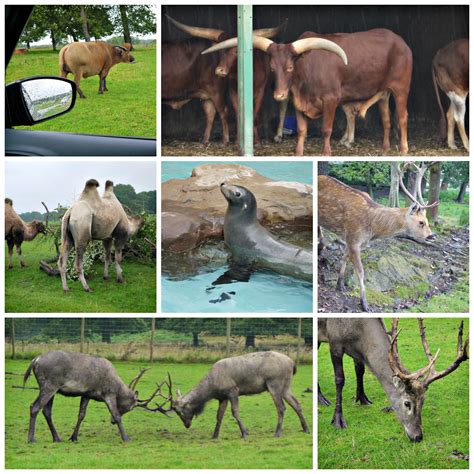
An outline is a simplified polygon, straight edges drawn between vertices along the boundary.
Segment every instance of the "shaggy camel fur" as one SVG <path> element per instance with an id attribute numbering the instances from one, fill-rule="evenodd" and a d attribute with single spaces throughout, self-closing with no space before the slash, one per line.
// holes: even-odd
<path id="1" fill-rule="evenodd" d="M 13 268 L 12 263 L 13 247 L 16 246 L 17 253 L 19 257 L 21 267 L 25 267 L 26 265 L 23 258 L 21 248 L 23 241 L 31 241 L 40 233 L 45 233 L 45 228 L 42 222 L 35 220 L 28 224 L 23 221 L 13 208 L 13 203 L 11 199 L 5 197 L 5 237 L 8 247 L 8 269 Z"/>
<path id="2" fill-rule="evenodd" d="M 75 262 L 75 268 L 85 291 L 91 291 L 84 276 L 83 269 L 83 256 L 88 243 L 92 240 L 102 240 L 105 252 L 104 280 L 109 280 L 108 270 L 111 259 L 112 241 L 115 247 L 115 263 L 117 282 L 124 283 L 123 274 L 120 264 L 122 260 L 122 250 L 130 237 L 137 233 L 143 223 L 143 219 L 139 216 L 127 216 L 121 204 L 114 194 L 112 181 L 106 181 L 104 194 L 100 198 L 97 188 L 100 184 L 94 179 L 90 179 L 86 183 L 78 201 L 67 211 L 62 220 L 62 226 L 61 230 L 62 242 L 58 265 L 64 291 L 69 291 L 66 278 L 66 269 L 69 252 L 74 247 L 76 251 Z"/>

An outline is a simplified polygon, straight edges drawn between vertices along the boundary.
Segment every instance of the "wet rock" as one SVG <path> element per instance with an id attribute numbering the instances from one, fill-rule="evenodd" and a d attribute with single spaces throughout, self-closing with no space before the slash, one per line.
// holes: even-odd
<path id="1" fill-rule="evenodd" d="M 313 212 L 312 203 L 312 186 L 294 182 L 272 181 L 249 167 L 233 164 L 206 164 L 194 168 L 190 177 L 186 179 L 166 181 L 162 186 L 162 245 L 165 250 L 182 251 L 194 248 L 209 238 L 222 238 L 224 215 L 228 204 L 220 192 L 220 183 L 226 182 L 247 187 L 255 194 L 258 205 L 258 220 L 265 225 L 274 224 L 278 222 L 294 223 L 307 226 L 311 225 Z"/>

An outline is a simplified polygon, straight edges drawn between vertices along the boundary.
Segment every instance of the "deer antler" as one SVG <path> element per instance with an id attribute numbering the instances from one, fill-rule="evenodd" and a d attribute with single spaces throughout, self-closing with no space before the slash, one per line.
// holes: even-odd
<path id="1" fill-rule="evenodd" d="M 149 368 L 143 368 L 145 369 L 140 369 L 140 371 L 138 375 L 132 379 L 133 380 L 129 383 L 129 387 L 133 392 L 135 389 L 137 384 L 141 378 L 144 374 L 146 372 L 151 369 Z"/>
<path id="2" fill-rule="evenodd" d="M 463 321 L 461 321 L 458 332 L 457 351 L 456 359 L 454 361 L 450 366 L 441 372 L 437 372 L 434 367 L 434 363 L 439 353 L 439 348 L 434 358 L 432 355 L 427 341 L 422 318 L 418 318 L 418 321 L 420 330 L 420 334 L 425 353 L 431 365 L 430 373 L 423 383 L 426 388 L 433 382 L 448 375 L 459 367 L 462 362 L 468 359 L 469 334 L 463 345 L 462 341 L 463 337 Z"/>
<path id="3" fill-rule="evenodd" d="M 397 339 L 401 329 L 397 331 L 399 318 L 394 318 L 392 321 L 392 329 L 390 350 L 388 355 L 390 367 L 391 367 L 394 374 L 404 381 L 417 380 L 421 378 L 426 374 L 430 372 L 439 354 L 439 350 L 433 358 L 430 353 L 429 361 L 428 365 L 415 372 L 410 373 L 401 363 L 398 351 Z"/>
<path id="4" fill-rule="evenodd" d="M 421 209 L 425 209 L 433 207 L 439 205 L 439 200 L 433 203 L 428 205 L 424 202 L 422 195 L 421 189 L 421 185 L 425 172 L 436 163 L 435 161 L 427 163 L 421 162 L 419 167 L 415 162 L 406 162 L 399 168 L 400 174 L 399 179 L 401 187 L 403 191 L 412 202 Z M 403 181 L 404 174 L 406 169 L 411 166 L 416 170 L 416 184 L 415 188 L 418 199 L 413 196 L 413 194 L 408 191 Z"/>
<path id="5" fill-rule="evenodd" d="M 166 410 L 163 408 L 168 402 L 172 402 L 172 384 L 171 377 L 168 371 L 168 380 L 165 380 L 159 384 L 157 384 L 157 388 L 155 390 L 148 399 L 144 400 L 138 400 L 138 406 L 152 412 L 159 412 L 169 417 L 168 413 L 171 409 Z M 156 408 L 149 408 L 148 406 L 151 401 L 158 396 L 164 398 L 164 402 L 160 404 L 155 403 Z M 168 388 L 168 396 L 163 395 L 162 390 L 163 385 L 166 385 Z"/>

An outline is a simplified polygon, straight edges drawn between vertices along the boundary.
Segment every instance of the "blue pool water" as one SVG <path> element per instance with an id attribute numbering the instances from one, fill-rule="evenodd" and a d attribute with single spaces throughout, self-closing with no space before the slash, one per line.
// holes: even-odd
<path id="1" fill-rule="evenodd" d="M 310 283 L 274 273 L 261 271 L 253 274 L 248 282 L 238 282 L 222 285 L 216 285 L 211 291 L 206 291 L 214 280 L 220 276 L 227 269 L 223 268 L 212 273 L 207 273 L 191 277 L 185 280 L 175 281 L 162 277 L 162 312 L 203 312 L 227 313 L 250 312 L 303 312 L 301 313 L 312 312 L 312 305 L 313 289 Z M 210 300 L 218 300 L 222 293 L 226 293 L 230 298 L 217 303 L 210 303 Z M 230 293 L 235 291 L 235 295 Z"/>
<path id="2" fill-rule="evenodd" d="M 277 181 L 294 181 L 312 185 L 312 163 L 308 162 L 294 162 L 296 161 L 280 162 L 259 161 L 251 162 L 227 161 L 225 162 L 212 162 L 212 163 L 229 164 L 238 164 L 250 167 L 254 169 L 259 173 L 270 179 Z M 190 177 L 192 169 L 197 166 L 210 163 L 203 161 L 166 161 L 162 163 L 161 176 L 162 183 L 171 179 L 184 179 Z"/>

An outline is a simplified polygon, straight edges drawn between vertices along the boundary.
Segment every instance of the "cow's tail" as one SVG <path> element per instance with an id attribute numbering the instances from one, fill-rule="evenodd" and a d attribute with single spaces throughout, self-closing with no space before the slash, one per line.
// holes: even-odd
<path id="1" fill-rule="evenodd" d="M 432 64 L 432 76 L 436 97 L 439 108 L 440 108 L 441 116 L 439 124 L 439 130 L 441 141 L 445 142 L 447 138 L 447 123 L 445 114 L 443 106 L 441 100 L 439 92 L 439 85 L 437 80 L 436 73 L 434 66 Z"/>
<path id="2" fill-rule="evenodd" d="M 60 68 L 59 72 L 61 77 L 66 77 L 69 71 L 66 62 L 65 55 L 67 48 L 65 47 L 60 50 L 59 57 L 59 68 Z"/>
<path id="3" fill-rule="evenodd" d="M 297 371 L 297 366 L 295 362 L 293 362 L 293 375 L 295 375 Z"/>
<path id="4" fill-rule="evenodd" d="M 30 376 L 36 362 L 39 357 L 39 356 L 35 358 L 31 361 L 31 362 L 24 375 L 23 382 L 23 386 L 25 386 L 27 381 Z"/>

